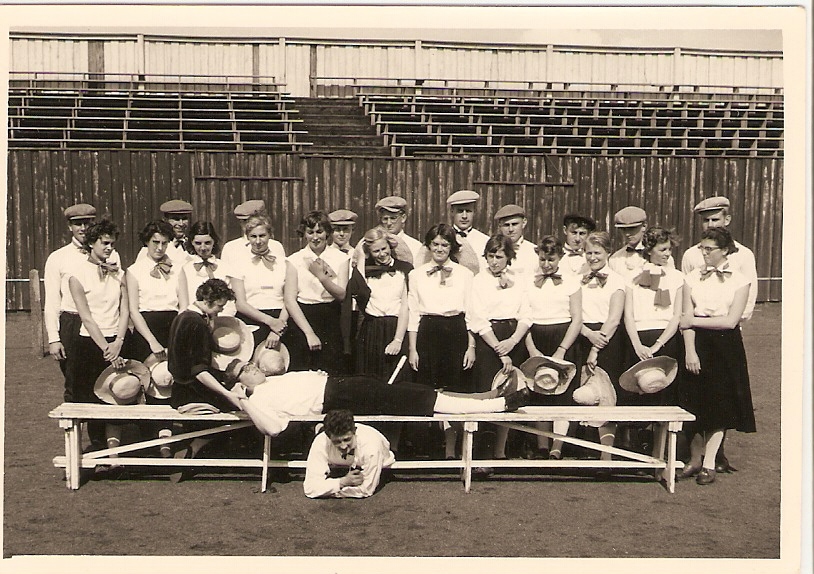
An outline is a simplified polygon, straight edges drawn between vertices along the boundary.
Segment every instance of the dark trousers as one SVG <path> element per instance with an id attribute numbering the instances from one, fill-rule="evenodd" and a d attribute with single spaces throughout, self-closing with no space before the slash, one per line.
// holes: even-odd
<path id="1" fill-rule="evenodd" d="M 79 333 L 81 326 L 81 320 L 78 314 L 72 313 L 62 312 L 59 317 L 59 332 L 60 340 L 64 348 L 66 359 L 59 360 L 59 365 L 64 377 L 64 402 L 78 402 L 73 400 L 73 390 L 74 386 L 72 378 L 72 373 L 69 367 L 70 361 L 77 359 L 76 349 L 79 337 Z"/>
<path id="2" fill-rule="evenodd" d="M 68 370 L 72 386 L 70 390 L 71 402 L 86 403 L 101 403 L 94 393 L 94 387 L 97 377 L 111 364 L 104 359 L 102 351 L 90 337 L 78 336 L 74 351 L 74 359 L 68 362 Z M 98 421 L 89 421 L 87 427 L 90 440 L 95 443 L 105 443 L 105 423 Z M 112 342 L 114 338 L 110 336 L 107 341 Z"/>

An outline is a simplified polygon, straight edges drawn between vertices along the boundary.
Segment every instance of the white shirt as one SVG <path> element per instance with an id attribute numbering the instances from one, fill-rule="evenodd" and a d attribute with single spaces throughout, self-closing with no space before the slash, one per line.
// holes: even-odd
<path id="1" fill-rule="evenodd" d="M 475 276 L 472 283 L 469 306 L 466 316 L 468 329 L 473 332 L 482 335 L 491 329 L 490 319 L 517 319 L 518 323 L 530 326 L 531 322 L 528 316 L 524 316 L 523 311 L 528 312 L 527 296 L 525 292 L 527 286 L 518 280 L 517 276 L 509 270 L 506 276 L 515 284 L 506 288 L 500 288 L 500 279 L 487 270 Z"/>
<path id="2" fill-rule="evenodd" d="M 584 251 L 580 251 L 578 255 L 571 251 L 570 252 L 568 247 L 564 245 L 564 252 L 559 265 L 559 272 L 565 274 L 577 276 L 581 276 L 588 271 L 588 265 L 584 255 Z"/>
<path id="3" fill-rule="evenodd" d="M 515 259 L 511 262 L 510 267 L 515 274 L 525 283 L 526 281 L 521 277 L 526 277 L 530 281 L 533 277 L 539 266 L 539 257 L 535 249 L 535 245 L 522 237 L 519 242 L 513 245 L 515 252 Z"/>
<path id="4" fill-rule="evenodd" d="M 334 298 L 323 286 L 317 277 L 310 272 L 309 265 L 318 257 L 327 263 L 337 276 L 332 280 L 338 285 L 346 286 L 348 282 L 349 256 L 335 248 L 326 247 L 320 256 L 316 255 L 310 247 L 307 246 L 288 257 L 288 261 L 295 267 L 297 272 L 298 286 L 297 302 L 304 304 L 313 304 L 334 302 Z"/>
<path id="5" fill-rule="evenodd" d="M 178 267 L 179 269 L 192 258 L 192 255 L 186 251 L 183 247 L 179 247 L 175 245 L 174 240 L 171 239 L 167 247 L 166 253 L 173 263 L 173 265 Z M 136 262 L 144 258 L 149 258 L 146 245 L 140 249 L 137 255 Z"/>
<path id="6" fill-rule="evenodd" d="M 750 319 L 754 311 L 758 290 L 758 281 L 754 254 L 749 248 L 735 241 L 738 251 L 726 256 L 731 269 L 738 271 L 746 277 L 750 282 L 749 294 L 742 318 L 742 320 Z M 689 275 L 692 270 L 705 267 L 702 253 L 697 244 L 686 250 L 682 257 L 682 270 L 685 275 Z"/>
<path id="7" fill-rule="evenodd" d="M 626 245 L 615 252 L 609 257 L 608 266 L 614 271 L 623 277 L 626 283 L 640 274 L 643 267 L 647 261 L 637 251 L 628 251 Z M 675 262 L 671 255 L 666 265 L 675 268 Z M 636 247 L 636 249 L 645 249 L 641 241 Z"/>
<path id="8" fill-rule="evenodd" d="M 558 268 L 557 272 L 562 278 L 562 283 L 555 285 L 553 281 L 549 279 L 544 282 L 540 288 L 535 286 L 533 277 L 525 279 L 526 291 L 526 298 L 528 309 L 524 311 L 532 324 L 547 325 L 566 323 L 572 320 L 570 305 L 570 297 L 580 289 L 580 283 L 578 278 L 560 273 Z"/>
<path id="9" fill-rule="evenodd" d="M 228 263 L 228 272 L 230 276 L 243 281 L 247 303 L 259 310 L 274 309 L 280 309 L 284 307 L 283 293 L 286 276 L 286 263 L 285 256 L 281 256 L 278 251 L 270 253 L 276 258 L 270 271 L 264 261 L 254 256 L 250 249 L 235 251 Z"/>
<path id="10" fill-rule="evenodd" d="M 85 261 L 78 263 L 70 272 L 70 276 L 74 277 L 81 283 L 93 319 L 105 337 L 111 337 L 116 336 L 120 317 L 121 287 L 124 276 L 124 272 L 120 269 L 115 273 L 108 273 L 100 279 L 99 266 L 87 260 L 87 255 Z M 84 322 L 80 329 L 80 336 L 90 337 Z"/>
<path id="11" fill-rule="evenodd" d="M 592 279 L 589 283 L 582 285 L 582 317 L 584 323 L 604 323 L 607 319 L 609 314 L 611 298 L 618 291 L 625 292 L 626 284 L 624 278 L 606 265 L 597 272 L 608 275 L 604 287 L 601 287 L 596 278 Z"/>
<path id="12" fill-rule="evenodd" d="M 382 468 L 391 466 L 395 461 L 395 456 L 390 450 L 390 445 L 386 438 L 374 428 L 361 424 L 356 424 L 354 453 L 343 459 L 339 450 L 333 444 L 324 432 L 317 434 L 311 446 L 307 459 L 305 477 L 303 485 L 305 495 L 310 498 L 326 497 L 341 498 L 362 498 L 371 496 L 379 484 Z M 340 478 L 330 478 L 331 467 L 361 468 L 364 483 L 358 486 L 340 486 Z"/>
<path id="13" fill-rule="evenodd" d="M 210 278 L 207 272 L 207 267 L 201 266 L 200 270 L 195 270 L 195 263 L 201 263 L 203 260 L 199 255 L 191 256 L 189 261 L 183 265 L 182 270 L 187 284 L 188 300 L 192 302 L 196 301 L 196 291 L 198 287 Z M 235 275 L 228 263 L 221 260 L 213 256 L 208 259 L 218 266 L 213 272 L 213 277 L 223 280 L 231 287 L 230 277 Z M 234 316 L 236 312 L 235 301 L 229 301 L 219 315 L 230 316 Z"/>
<path id="14" fill-rule="evenodd" d="M 729 310 L 734 300 L 736 292 L 745 285 L 749 284 L 748 278 L 738 271 L 732 270 L 730 265 L 729 269 L 733 271 L 731 276 L 727 276 L 723 282 L 714 274 L 701 281 L 701 268 L 691 271 L 686 277 L 686 284 L 691 288 L 691 296 L 694 307 L 694 315 L 700 317 L 720 317 L 728 315 Z M 720 268 L 726 268 L 724 263 Z"/>
<path id="15" fill-rule="evenodd" d="M 668 290 L 670 298 L 670 305 L 666 307 L 655 305 L 656 291 L 646 287 L 642 287 L 632 282 L 628 284 L 626 288 L 632 295 L 632 311 L 637 332 L 654 329 L 664 329 L 673 317 L 676 305 L 681 306 L 683 301 L 678 300 L 678 290 L 684 285 L 684 275 L 675 268 L 668 266 L 658 266 L 648 262 L 642 269 L 656 275 L 661 273 L 658 288 Z"/>
<path id="16" fill-rule="evenodd" d="M 174 263 L 170 268 L 170 273 L 165 277 L 160 272 L 158 279 L 150 274 L 156 266 L 155 261 L 149 257 L 139 259 L 127 269 L 127 274 L 136 279 L 138 286 L 138 309 L 133 311 L 179 311 L 178 286 L 178 279 L 181 270 Z"/>
<path id="17" fill-rule="evenodd" d="M 408 306 L 409 310 L 408 331 L 418 331 L 419 322 L 422 315 L 430 315 L 453 316 L 465 312 L 468 307 L 471 287 L 474 276 L 470 270 L 449 260 L 443 265 L 452 269 L 450 276 L 445 279 L 445 285 L 440 284 L 441 275 L 440 271 L 432 275 L 427 275 L 428 271 L 434 267 L 436 263 L 428 263 L 417 268 L 410 272 L 409 281 Z"/>
<path id="18" fill-rule="evenodd" d="M 220 258 L 225 261 L 232 263 L 241 259 L 242 255 L 251 253 L 251 248 L 250 243 L 244 235 L 235 239 L 229 241 L 222 247 Z M 279 260 L 285 260 L 286 256 L 284 248 L 280 242 L 270 238 L 268 242 L 269 252 Z"/>
<path id="19" fill-rule="evenodd" d="M 382 273 L 380 277 L 371 277 L 366 280 L 371 292 L 369 300 L 364 312 L 369 315 L 377 317 L 390 316 L 399 316 L 401 308 L 402 297 L 407 289 L 406 275 L 400 271 L 396 271 L 392 276 L 387 272 Z"/>
<path id="20" fill-rule="evenodd" d="M 317 416 L 322 414 L 327 375 L 313 371 L 296 371 L 277 376 L 266 377 L 266 382 L 257 386 L 248 400 L 270 417 L 269 423 L 272 436 L 276 436 L 287 428 L 292 416 Z"/>
<path id="21" fill-rule="evenodd" d="M 70 243 L 56 250 L 49 255 L 46 261 L 43 274 L 45 295 L 44 312 L 44 321 L 49 343 L 59 342 L 59 316 L 61 312 L 77 313 L 77 309 L 69 288 L 68 281 L 71 272 L 80 263 L 87 262 L 88 254 L 82 250 L 82 245 L 74 238 Z M 119 254 L 114 249 L 107 261 L 119 264 L 120 260 Z"/>

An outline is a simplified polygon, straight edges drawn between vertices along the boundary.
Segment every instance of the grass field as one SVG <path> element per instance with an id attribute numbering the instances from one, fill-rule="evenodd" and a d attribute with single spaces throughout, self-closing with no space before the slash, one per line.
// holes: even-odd
<path id="1" fill-rule="evenodd" d="M 673 495 L 650 478 L 630 476 L 601 483 L 588 474 L 500 474 L 474 483 L 471 493 L 465 494 L 456 474 L 415 475 L 404 471 L 369 500 L 307 500 L 302 493 L 302 474 L 268 494 L 258 493 L 259 474 L 205 475 L 174 485 L 164 476 L 129 473 L 127 479 L 87 481 L 76 493 L 66 490 L 62 471 L 52 466 L 52 457 L 63 452 L 62 432 L 46 414 L 62 401 L 62 377 L 52 358 L 36 358 L 29 346 L 30 320 L 26 313 L 7 316 L 6 354 L 5 467 L 3 557 L 25 555 L 84 555 L 385 556 L 582 557 L 611 558 L 658 557 L 779 559 L 781 528 L 780 497 L 780 304 L 762 304 L 744 330 L 758 429 L 756 434 L 729 433 L 726 452 L 740 472 L 721 476 L 715 484 L 701 488 L 692 481 L 678 483 Z"/>

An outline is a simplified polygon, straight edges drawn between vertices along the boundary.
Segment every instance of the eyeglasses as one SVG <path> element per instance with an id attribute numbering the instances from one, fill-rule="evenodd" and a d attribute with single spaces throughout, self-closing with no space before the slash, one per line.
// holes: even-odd
<path id="1" fill-rule="evenodd" d="M 714 251 L 721 249 L 720 247 L 713 247 L 703 246 L 699 245 L 698 247 L 700 251 L 704 254 L 709 254 Z"/>

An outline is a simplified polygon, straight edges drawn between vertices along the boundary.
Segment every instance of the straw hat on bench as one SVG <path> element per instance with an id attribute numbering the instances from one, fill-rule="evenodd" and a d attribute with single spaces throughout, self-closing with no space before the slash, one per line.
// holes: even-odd
<path id="1" fill-rule="evenodd" d="M 94 386 L 94 394 L 105 403 L 116 405 L 127 405 L 139 402 L 144 402 L 144 390 L 150 383 L 150 373 L 147 367 L 139 361 L 128 359 L 122 368 L 118 369 L 111 365 L 104 370 L 97 379 Z"/>
<path id="2" fill-rule="evenodd" d="M 528 388 L 534 392 L 546 395 L 558 395 L 563 393 L 575 376 L 576 367 L 573 363 L 566 361 L 560 361 L 548 356 L 530 357 L 520 366 L 520 370 L 526 379 Z"/>

